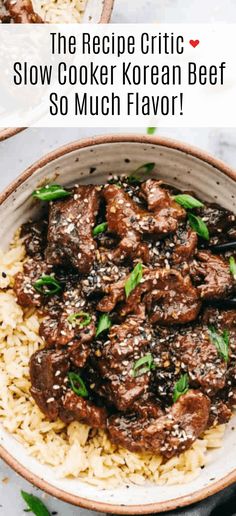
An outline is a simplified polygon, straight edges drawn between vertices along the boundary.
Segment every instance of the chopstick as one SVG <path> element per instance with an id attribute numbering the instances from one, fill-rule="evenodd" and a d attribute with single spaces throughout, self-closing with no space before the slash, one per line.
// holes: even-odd
<path id="1" fill-rule="evenodd" d="M 210 246 L 210 249 L 214 252 L 219 253 L 228 251 L 232 250 L 236 250 L 236 241 L 231 241 L 233 242 L 228 242 L 223 244 L 219 244 Z"/>
<path id="2" fill-rule="evenodd" d="M 225 298 L 227 299 L 210 300 L 209 304 L 223 309 L 228 308 L 236 308 L 236 298 Z"/>

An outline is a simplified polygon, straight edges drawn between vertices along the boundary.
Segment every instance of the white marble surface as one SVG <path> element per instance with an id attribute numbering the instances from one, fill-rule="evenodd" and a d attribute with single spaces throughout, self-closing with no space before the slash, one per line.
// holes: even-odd
<path id="1" fill-rule="evenodd" d="M 185 0 L 116 0 L 112 21 L 116 23 L 129 22 L 184 22 L 206 22 L 213 21 L 236 22 L 236 0 Z M 49 151 L 67 142 L 91 135 L 115 132 L 111 129 L 104 130 L 82 129 L 33 129 L 24 131 L 16 136 L 0 144 L 0 191 L 14 178 L 37 159 Z M 43 497 L 50 511 L 54 512 L 61 516 L 70 516 L 74 515 L 87 516 L 92 516 L 91 512 L 67 505 L 39 492 L 27 483 L 2 463 L 0 467 L 0 515 L 23 516 L 25 505 L 20 496 L 20 490 L 24 489 Z M 236 130 L 218 129 L 168 129 L 164 131 L 159 129 L 157 133 L 188 142 L 208 151 L 236 168 Z M 127 132 L 124 127 L 120 132 Z"/>

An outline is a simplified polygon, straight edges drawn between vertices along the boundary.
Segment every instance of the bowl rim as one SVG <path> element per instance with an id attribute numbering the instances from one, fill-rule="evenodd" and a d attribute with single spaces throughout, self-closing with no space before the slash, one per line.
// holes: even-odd
<path id="1" fill-rule="evenodd" d="M 103 7 L 99 23 L 106 24 L 110 22 L 111 17 L 114 5 L 115 0 L 103 0 Z"/>
<path id="2" fill-rule="evenodd" d="M 0 142 L 1 142 L 11 137 L 24 130 L 25 128 L 21 127 L 23 128 L 8 128 L 0 129 Z"/>
<path id="3" fill-rule="evenodd" d="M 223 478 L 207 486 L 188 495 L 181 496 L 167 501 L 151 503 L 144 505 L 121 505 L 99 502 L 72 494 L 65 491 L 52 485 L 30 471 L 16 460 L 3 446 L 0 446 L 0 456 L 8 465 L 25 479 L 37 487 L 51 495 L 63 501 L 86 509 L 105 513 L 138 515 L 163 512 L 169 511 L 195 503 L 215 494 L 227 487 L 236 481 L 236 468 Z M 98 146 L 103 144 L 122 143 L 127 143 L 148 144 L 165 147 L 182 152 L 200 160 L 212 166 L 219 171 L 236 181 L 236 171 L 222 161 L 199 149 L 191 145 L 175 140 L 163 137 L 138 134 L 114 134 L 85 138 L 65 145 L 49 153 L 37 161 L 18 176 L 0 195 L 0 205 L 22 184 L 36 171 L 56 159 L 72 152 L 78 150 L 93 146 Z"/>

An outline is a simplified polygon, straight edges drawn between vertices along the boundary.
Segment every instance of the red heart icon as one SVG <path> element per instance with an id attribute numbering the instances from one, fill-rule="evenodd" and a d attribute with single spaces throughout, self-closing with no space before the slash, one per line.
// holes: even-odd
<path id="1" fill-rule="evenodd" d="M 192 38 L 189 42 L 192 47 L 195 48 L 199 45 L 200 41 L 198 40 L 192 40 Z"/>

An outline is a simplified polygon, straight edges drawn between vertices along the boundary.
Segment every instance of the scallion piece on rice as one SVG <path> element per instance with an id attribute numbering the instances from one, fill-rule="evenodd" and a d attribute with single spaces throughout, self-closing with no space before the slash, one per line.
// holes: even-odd
<path id="1" fill-rule="evenodd" d="M 88 397 L 88 391 L 83 380 L 80 375 L 77 374 L 73 372 L 69 372 L 71 373 L 68 373 L 68 377 L 70 384 L 71 388 L 76 395 L 83 397 Z"/>

